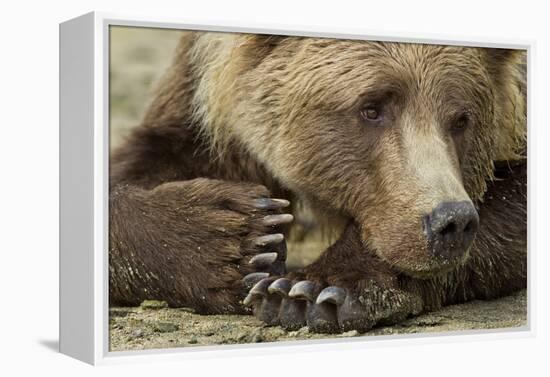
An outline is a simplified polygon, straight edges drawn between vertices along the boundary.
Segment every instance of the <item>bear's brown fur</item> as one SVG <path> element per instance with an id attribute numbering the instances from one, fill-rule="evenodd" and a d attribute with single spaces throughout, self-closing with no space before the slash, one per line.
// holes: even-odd
<path id="1" fill-rule="evenodd" d="M 430 45 L 198 32 L 184 35 L 173 63 L 141 125 L 112 156 L 110 184 L 110 302 L 133 305 L 147 298 L 165 299 L 172 306 L 190 306 L 202 313 L 245 312 L 241 302 L 248 287 L 241 279 L 257 283 L 245 301 L 263 321 L 291 328 L 307 324 L 315 331 L 365 330 L 377 323 L 394 322 L 414 313 L 469 299 L 496 297 L 526 286 L 526 144 L 524 57 L 519 51 Z M 306 202 L 329 225 L 348 223 L 340 239 L 313 264 L 290 275 L 268 288 L 284 271 L 285 247 L 279 232 L 285 233 L 290 217 L 277 215 L 288 203 Z M 442 202 L 473 202 L 478 210 L 480 222 L 477 238 L 468 251 L 453 259 L 435 258 L 423 230 L 422 219 Z M 321 289 L 332 285 L 327 301 L 315 303 Z"/>

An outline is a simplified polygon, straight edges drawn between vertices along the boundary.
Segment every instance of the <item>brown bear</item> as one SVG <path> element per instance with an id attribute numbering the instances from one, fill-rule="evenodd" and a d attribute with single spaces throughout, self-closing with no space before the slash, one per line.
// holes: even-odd
<path id="1" fill-rule="evenodd" d="M 112 156 L 110 168 L 110 269 L 109 288 L 111 304 L 135 305 L 145 299 L 163 299 L 171 306 L 190 306 L 200 313 L 245 313 L 251 307 L 255 315 L 266 323 L 292 329 L 306 325 L 316 332 L 365 331 L 377 324 L 393 323 L 416 313 L 471 299 L 490 299 L 526 287 L 526 157 L 525 53 L 521 51 L 452 46 L 224 33 L 188 32 L 183 36 L 174 60 L 141 124 Z M 307 203 L 330 229 L 345 225 L 339 239 L 312 264 L 287 275 L 285 237 L 292 223 L 295 203 Z"/>

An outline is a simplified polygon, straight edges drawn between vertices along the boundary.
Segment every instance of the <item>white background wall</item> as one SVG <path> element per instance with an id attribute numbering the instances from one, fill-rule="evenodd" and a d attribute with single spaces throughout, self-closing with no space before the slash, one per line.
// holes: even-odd
<path id="1" fill-rule="evenodd" d="M 0 235 L 1 239 L 0 296 L 0 369 L 13 369 L 5 375 L 49 374 L 134 376 L 195 375 L 243 375 L 254 374 L 263 376 L 302 375 L 413 375 L 464 376 L 476 371 L 474 375 L 511 376 L 548 374 L 550 341 L 549 328 L 550 271 L 548 247 L 549 178 L 547 174 L 549 133 L 550 43 L 549 10 L 544 7 L 545 1 L 412 1 L 303 1 L 291 0 L 249 1 L 120 0 L 36 1 L 2 1 L 0 43 L 0 120 Z M 534 338 L 476 342 L 459 341 L 444 345 L 431 340 L 415 346 L 392 346 L 358 351 L 301 353 L 249 358 L 228 358 L 205 361 L 92 368 L 55 352 L 58 327 L 58 23 L 92 10 L 100 10 L 134 14 L 194 18 L 207 21 L 225 20 L 354 27 L 383 32 L 415 32 L 448 35 L 537 39 L 535 62 L 531 140 L 533 170 L 532 175 L 531 250 L 537 253 L 535 261 L 538 335 Z"/>

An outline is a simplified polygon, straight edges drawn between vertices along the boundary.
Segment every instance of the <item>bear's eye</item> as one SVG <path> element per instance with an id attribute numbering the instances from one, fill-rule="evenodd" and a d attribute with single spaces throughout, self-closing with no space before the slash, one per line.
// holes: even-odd
<path id="1" fill-rule="evenodd" d="M 381 110 L 379 107 L 370 105 L 371 106 L 364 107 L 360 112 L 361 118 L 367 121 L 379 121 L 381 118 Z"/>
<path id="2" fill-rule="evenodd" d="M 468 127 L 470 123 L 470 117 L 468 113 L 464 113 L 457 117 L 453 123 L 452 128 L 455 131 L 462 131 Z"/>

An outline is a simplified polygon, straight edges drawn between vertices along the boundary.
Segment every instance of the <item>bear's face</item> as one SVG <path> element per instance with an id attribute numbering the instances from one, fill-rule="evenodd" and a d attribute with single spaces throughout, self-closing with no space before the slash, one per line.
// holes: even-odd
<path id="1" fill-rule="evenodd" d="M 452 268 L 465 259 L 478 225 L 478 219 L 473 202 L 482 199 L 487 179 L 491 178 L 492 164 L 506 138 L 498 123 L 508 108 L 497 93 L 511 63 L 503 57 L 497 62 L 484 49 L 444 46 L 300 38 L 288 38 L 270 47 L 268 55 L 240 73 L 231 87 L 232 104 L 220 113 L 220 124 L 252 154 L 257 157 L 282 184 L 302 196 L 353 217 L 361 224 L 364 240 L 384 260 L 403 272 L 416 276 L 427 276 Z M 242 55 L 239 64 L 249 64 L 247 55 Z"/>

